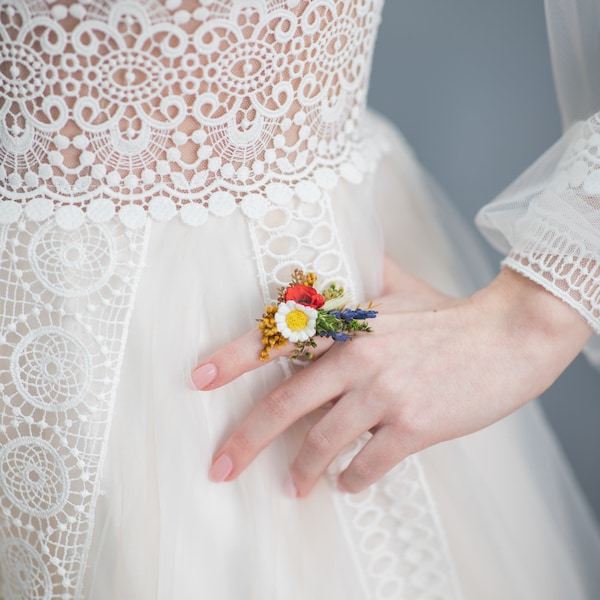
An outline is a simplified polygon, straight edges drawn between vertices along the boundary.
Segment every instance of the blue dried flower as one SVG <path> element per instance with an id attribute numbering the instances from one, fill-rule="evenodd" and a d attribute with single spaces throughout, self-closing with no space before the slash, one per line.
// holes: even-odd
<path id="1" fill-rule="evenodd" d="M 341 311 L 330 311 L 330 314 L 343 321 L 348 322 L 354 320 L 363 320 L 375 318 L 378 312 L 374 310 L 354 309 L 356 310 L 345 309 Z"/>
<path id="2" fill-rule="evenodd" d="M 323 337 L 330 337 L 337 342 L 341 342 L 350 340 L 352 336 L 344 332 L 338 331 L 317 331 L 317 335 Z"/>

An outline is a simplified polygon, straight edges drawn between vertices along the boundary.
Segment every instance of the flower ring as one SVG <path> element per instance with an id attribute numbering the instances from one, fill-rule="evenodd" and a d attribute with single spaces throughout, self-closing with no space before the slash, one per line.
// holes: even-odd
<path id="1" fill-rule="evenodd" d="M 343 288 L 333 284 L 320 292 L 314 287 L 317 277 L 311 272 L 306 274 L 297 268 L 292 275 L 292 282 L 285 288 L 280 288 L 277 304 L 267 306 L 258 327 L 262 335 L 262 343 L 261 360 L 265 361 L 269 359 L 271 350 L 280 348 L 290 342 L 296 345 L 291 361 L 300 357 L 313 358 L 312 353 L 307 349 L 316 347 L 315 337 L 329 337 L 336 341 L 349 341 L 359 332 L 373 332 L 366 320 L 375 318 L 377 314 L 370 303 L 368 309 L 351 309 L 345 308 L 346 301 Z"/>

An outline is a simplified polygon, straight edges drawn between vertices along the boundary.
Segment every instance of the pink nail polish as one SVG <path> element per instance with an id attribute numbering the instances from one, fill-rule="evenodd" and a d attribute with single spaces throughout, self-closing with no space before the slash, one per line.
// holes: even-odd
<path id="1" fill-rule="evenodd" d="M 233 470 L 233 463 L 231 458 L 226 454 L 221 454 L 213 464 L 209 471 L 209 479 L 214 482 L 217 483 L 223 482 Z"/>
<path id="2" fill-rule="evenodd" d="M 197 390 L 201 390 L 213 382 L 216 377 L 217 373 L 217 369 L 215 365 L 208 363 L 210 364 L 205 364 L 199 367 L 192 372 L 191 376 L 194 386 Z"/>
<path id="3" fill-rule="evenodd" d="M 284 491 L 287 496 L 293 498 L 297 498 L 298 494 L 298 491 L 291 477 L 291 476 L 288 475 L 287 479 L 284 485 Z"/>

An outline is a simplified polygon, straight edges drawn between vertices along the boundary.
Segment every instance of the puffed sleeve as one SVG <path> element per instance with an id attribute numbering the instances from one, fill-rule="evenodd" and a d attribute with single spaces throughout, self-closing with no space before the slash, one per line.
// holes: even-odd
<path id="1" fill-rule="evenodd" d="M 503 264 L 533 280 L 569 304 L 584 317 L 596 333 L 586 350 L 590 359 L 600 367 L 600 52 L 600 3 L 596 0 L 546 0 L 545 4 L 555 80 L 565 133 L 561 139 L 497 198 L 481 210 L 477 217 L 477 223 L 482 232 L 497 249 L 506 254 Z"/>

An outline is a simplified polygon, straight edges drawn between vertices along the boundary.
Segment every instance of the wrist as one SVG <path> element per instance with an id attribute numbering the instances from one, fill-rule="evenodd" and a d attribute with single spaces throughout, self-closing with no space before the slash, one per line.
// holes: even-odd
<path id="1" fill-rule="evenodd" d="M 503 268 L 497 277 L 485 288 L 476 293 L 473 298 L 503 333 L 511 354 L 522 363 L 526 364 L 533 377 L 533 395 L 537 395 L 551 385 L 556 378 L 568 365 L 582 349 L 592 335 L 592 329 L 582 316 L 569 305 L 541 286 L 509 268 Z"/>

